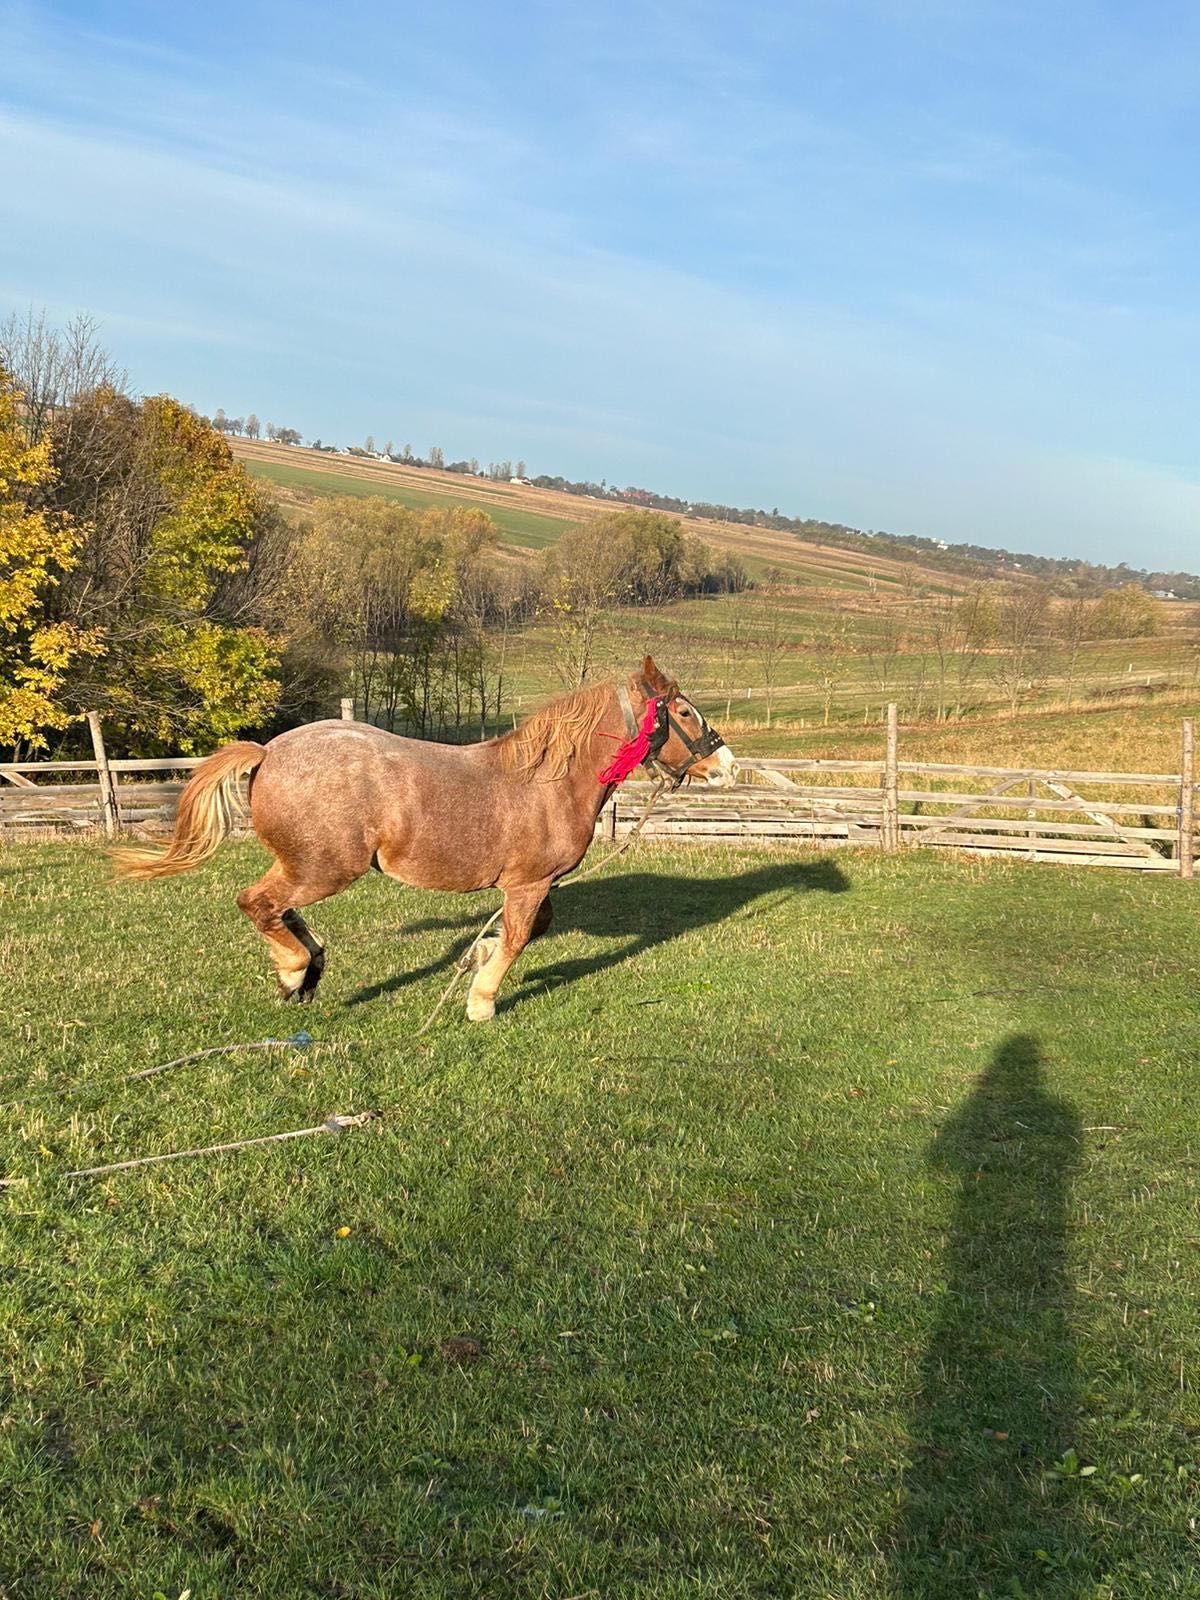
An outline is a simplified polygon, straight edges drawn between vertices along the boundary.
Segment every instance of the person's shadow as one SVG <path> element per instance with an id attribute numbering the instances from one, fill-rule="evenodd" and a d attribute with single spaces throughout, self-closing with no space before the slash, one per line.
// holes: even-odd
<path id="1" fill-rule="evenodd" d="M 522 989 L 536 984 L 541 992 L 628 961 L 663 943 L 751 908 L 764 897 L 814 892 L 843 893 L 851 883 L 838 863 L 823 857 L 814 861 L 778 861 L 728 876 L 684 877 L 664 872 L 638 871 L 572 883 L 569 879 L 550 893 L 555 919 L 547 935 L 528 946 L 506 984 L 509 1004 Z M 465 908 L 461 915 L 424 919 L 403 929 L 403 934 L 446 930 L 457 935 L 446 955 L 365 988 L 350 996 L 347 1005 L 363 1003 L 427 978 L 456 960 L 466 948 L 481 919 L 479 912 Z M 573 932 L 622 943 L 587 956 L 554 960 L 555 936 Z"/>
<path id="2" fill-rule="evenodd" d="M 1058 1597 L 1077 1593 L 1068 1563 L 1060 1563 L 1074 1496 L 1052 1474 L 1072 1442 L 1077 1378 L 1067 1311 L 1065 1235 L 1068 1182 L 1079 1154 L 1080 1124 L 1072 1106 L 1045 1091 L 1040 1047 L 1032 1036 L 1006 1038 L 963 1106 L 944 1124 L 929 1148 L 931 1161 L 958 1174 L 960 1189 L 936 1293 L 941 1304 L 923 1363 L 921 1392 L 911 1431 L 911 1456 L 891 1558 L 897 1594 L 935 1600 L 1045 1592 L 1048 1579 Z"/>

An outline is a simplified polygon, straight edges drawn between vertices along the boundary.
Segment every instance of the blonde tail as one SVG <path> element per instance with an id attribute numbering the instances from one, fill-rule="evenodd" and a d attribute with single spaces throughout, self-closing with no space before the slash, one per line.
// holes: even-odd
<path id="1" fill-rule="evenodd" d="M 156 878 L 189 871 L 206 861 L 229 832 L 241 805 L 237 787 L 240 779 L 261 764 L 266 747 L 247 741 L 225 745 L 197 767 L 181 794 L 173 837 L 165 850 L 152 846 L 121 846 L 110 851 L 118 876 L 138 880 Z"/>

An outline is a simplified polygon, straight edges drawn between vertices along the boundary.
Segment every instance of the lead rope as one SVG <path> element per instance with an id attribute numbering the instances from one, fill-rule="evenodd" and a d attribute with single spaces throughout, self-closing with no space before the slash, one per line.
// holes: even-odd
<path id="1" fill-rule="evenodd" d="M 367 1125 L 383 1116 L 382 1111 L 367 1111 L 356 1114 L 332 1114 L 319 1125 L 212 1145 L 205 1147 L 142 1157 L 105 1165 L 70 1171 L 62 1175 L 67 1179 L 94 1178 L 153 1164 L 236 1151 L 247 1148 L 327 1133 L 339 1133 Z M 418 1038 L 428 1031 L 465 973 L 469 970 L 476 949 L 502 915 L 502 906 L 488 919 L 460 958 L 442 995 L 414 1037 Z M 262 1049 L 277 1045 L 298 1044 L 302 1048 L 310 1042 L 307 1035 L 297 1035 L 291 1040 L 267 1040 L 245 1045 L 223 1046 L 201 1051 L 128 1076 L 124 1081 L 143 1078 L 210 1056 L 245 1049 Z M 660 779 L 636 824 L 620 845 L 580 874 L 575 881 L 580 882 L 611 865 L 625 853 L 639 835 L 666 786 L 665 781 Z M 0 1179 L 0 1188 L 24 1181 L 17 1179 Z M 575 874 L 566 872 L 557 882 Z"/>

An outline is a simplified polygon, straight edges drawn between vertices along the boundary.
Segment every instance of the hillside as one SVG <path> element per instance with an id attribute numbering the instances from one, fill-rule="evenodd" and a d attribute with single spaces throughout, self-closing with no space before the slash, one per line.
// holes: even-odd
<path id="1" fill-rule="evenodd" d="M 228 443 L 250 472 L 275 484 L 284 500 L 302 501 L 309 494 L 382 495 L 416 507 L 448 503 L 481 507 L 491 515 L 505 539 L 516 545 L 537 550 L 555 542 L 564 530 L 612 512 L 614 503 L 434 470 L 231 437 Z M 825 588 L 903 591 L 917 584 L 943 593 L 967 585 L 968 578 L 885 557 L 848 551 L 803 541 L 791 533 L 680 516 L 688 532 L 718 550 L 737 554 L 752 577 L 761 578 L 774 567 L 791 582 Z"/>
<path id="2" fill-rule="evenodd" d="M 606 619 L 596 664 L 612 670 L 649 647 L 740 734 L 767 724 L 769 743 L 806 727 L 828 740 L 831 723 L 871 729 L 887 699 L 897 699 L 904 719 L 919 723 L 936 714 L 940 699 L 956 717 L 1012 715 L 1014 693 L 1021 712 L 1125 706 L 1195 696 L 1199 661 L 1195 607 L 1179 602 L 1156 602 L 1156 632 L 1152 637 L 1088 639 L 1071 652 L 1055 619 L 1065 616 L 1066 601 L 1054 607 L 1015 691 L 1002 642 L 995 639 L 970 669 L 939 660 L 934 635 L 945 624 L 947 602 L 973 585 L 969 577 L 803 541 L 790 533 L 682 517 L 689 533 L 739 557 L 761 586 L 742 596 L 706 596 L 656 609 L 616 609 Z M 485 509 L 500 529 L 502 557 L 528 560 L 570 528 L 611 512 L 612 502 L 373 460 L 232 439 L 230 444 L 252 473 L 272 483 L 282 502 L 297 512 L 323 494 L 383 496 L 409 506 L 470 505 Z M 508 641 L 504 673 L 508 710 L 518 714 L 561 685 L 554 621 L 537 617 L 522 625 Z M 960 686 L 940 691 L 938 677 Z"/>

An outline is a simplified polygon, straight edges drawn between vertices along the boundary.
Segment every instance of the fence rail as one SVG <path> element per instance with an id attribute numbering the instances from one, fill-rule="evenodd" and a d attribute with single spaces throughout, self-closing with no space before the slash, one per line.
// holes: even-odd
<path id="1" fill-rule="evenodd" d="M 1128 773 L 1035 767 L 1009 768 L 901 760 L 894 707 L 889 708 L 883 759 L 751 758 L 742 761 L 738 784 L 728 789 L 688 788 L 662 798 L 643 830 L 646 838 L 778 844 L 808 840 L 883 848 L 953 849 L 1047 863 L 1108 866 L 1193 877 L 1200 813 L 1197 807 L 1192 720 L 1183 721 L 1179 773 Z M 0 834 L 11 836 L 33 829 L 102 830 L 111 837 L 127 826 L 168 825 L 186 775 L 203 757 L 107 760 L 97 724 L 93 728 L 97 759 L 90 761 L 0 763 Z M 603 811 L 596 831 L 611 840 L 627 833 L 640 815 L 649 789 L 644 782 L 629 782 L 618 791 Z M 1118 787 L 1141 794 L 1107 797 L 1104 792 Z M 851 774 L 863 781 L 849 784 L 827 781 Z M 902 779 L 925 780 L 922 786 L 903 787 Z"/>

